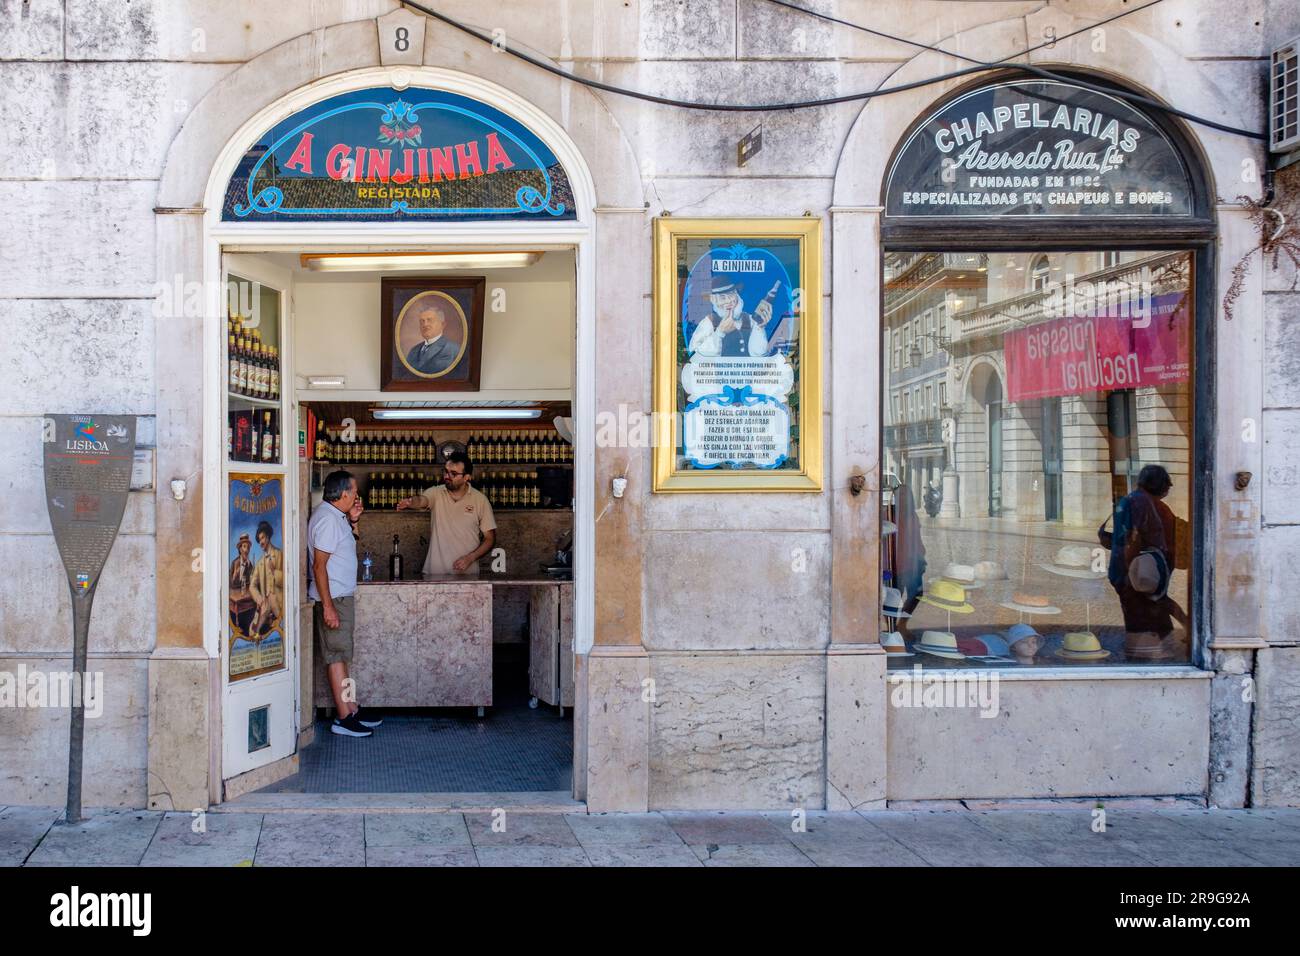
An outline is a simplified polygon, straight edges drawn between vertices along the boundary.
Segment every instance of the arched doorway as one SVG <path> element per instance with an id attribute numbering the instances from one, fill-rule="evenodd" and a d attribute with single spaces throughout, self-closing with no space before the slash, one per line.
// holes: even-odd
<path id="1" fill-rule="evenodd" d="M 348 458 L 375 516 L 382 518 L 413 469 L 426 482 L 442 466 L 414 456 L 442 440 L 432 430 L 427 443 L 358 417 L 438 412 L 468 404 L 487 426 L 512 426 L 517 412 L 563 413 L 574 420 L 575 447 L 587 438 L 593 415 L 594 184 L 576 145 L 548 115 L 496 84 L 445 69 L 408 68 L 357 70 L 296 91 L 251 117 L 221 150 L 205 191 L 204 264 L 210 321 L 204 332 L 206 434 L 230 433 L 227 452 L 205 448 L 205 510 L 204 545 L 232 575 L 209 575 L 205 589 L 205 644 L 219 662 L 220 746 L 214 760 L 219 796 L 230 798 L 294 771 L 297 752 L 312 739 L 313 704 L 320 704 L 320 677 L 305 667 L 312 630 L 306 607 L 305 516 L 319 497 L 324 468 L 309 465 L 304 477 L 292 452 L 316 460 L 314 440 L 292 441 L 310 411 L 347 416 L 381 451 Z M 559 359 L 552 332 L 532 348 L 532 363 L 564 370 L 562 387 L 516 399 L 503 357 L 528 345 L 499 337 L 483 365 L 449 391 L 389 394 L 374 377 L 373 361 L 357 364 L 352 355 L 385 321 L 361 317 L 368 308 L 380 309 L 379 286 L 392 271 L 433 279 L 446 273 L 443 256 L 461 263 L 450 275 L 542 266 L 568 290 L 556 314 L 567 328 L 566 358 Z M 270 540 L 258 558 L 280 551 L 284 581 L 278 650 L 259 627 L 252 642 L 235 633 L 234 565 L 242 556 L 239 514 L 261 508 L 269 512 L 249 529 Z M 459 602 L 477 590 L 477 687 L 422 690 L 414 685 L 390 700 L 480 709 L 491 701 L 495 591 L 466 583 L 454 599 L 431 593 L 403 612 L 422 616 L 413 639 L 466 610 Z M 573 649 L 581 653 L 591 646 L 593 579 L 591 527 L 592 448 L 588 443 L 572 457 Z M 278 349 L 279 396 L 234 389 L 225 317 L 230 288 L 249 288 L 261 308 L 250 369 L 266 364 L 262 350 Z M 307 348 L 308 341 L 347 335 L 350 319 L 321 320 L 351 294 L 350 276 L 367 287 L 353 313 L 368 332 L 353 348 Z M 490 461 L 534 464 L 542 460 L 524 431 L 495 431 Z M 357 697 L 410 668 L 386 668 L 377 654 L 368 669 L 356 660 Z M 248 459 L 236 420 L 247 406 L 272 451 Z M 552 689 L 561 712 L 573 709 L 572 685 L 559 670 L 571 660 L 555 638 Z M 512 506 L 527 501 L 538 480 L 502 468 L 500 486 Z M 329 125 L 341 115 L 365 115 L 375 128 L 363 140 Z M 348 274 L 331 286 L 311 270 L 345 262 Z M 482 556 L 505 567 L 523 549 L 513 544 Z M 466 299 L 460 311 L 489 325 L 489 306 Z M 558 633 L 564 616 L 548 598 L 536 614 L 552 613 Z M 502 298 L 528 293 L 499 275 Z M 425 675 L 442 667 L 434 660 L 414 669 Z M 489 432 L 466 429 L 463 438 L 484 440 Z M 407 555 L 406 564 L 418 571 L 421 556 Z M 387 567 L 388 548 L 374 556 Z"/>

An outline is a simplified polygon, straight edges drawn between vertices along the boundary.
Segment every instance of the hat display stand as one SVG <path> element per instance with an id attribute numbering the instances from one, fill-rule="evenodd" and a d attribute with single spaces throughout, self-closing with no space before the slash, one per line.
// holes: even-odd
<path id="1" fill-rule="evenodd" d="M 1042 564 L 1044 569 L 1061 577 L 1065 577 L 1084 582 L 1083 586 L 1086 590 L 1085 602 L 1085 632 L 1077 632 L 1098 637 L 1091 630 L 1090 610 L 1092 601 L 1099 598 L 1099 584 L 1108 576 L 1106 571 L 1096 572 L 1089 569 L 1086 573 L 1078 568 L 1070 568 L 1049 564 Z"/>

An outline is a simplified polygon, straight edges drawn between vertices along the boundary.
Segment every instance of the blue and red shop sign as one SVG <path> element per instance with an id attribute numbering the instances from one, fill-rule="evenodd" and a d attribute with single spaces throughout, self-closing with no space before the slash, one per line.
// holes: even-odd
<path id="1" fill-rule="evenodd" d="M 433 89 L 379 87 L 349 92 L 315 104 L 274 125 L 246 152 L 227 186 L 221 219 L 235 222 L 341 221 L 379 221 L 570 220 L 576 218 L 568 175 L 551 149 L 521 123 L 489 105 L 461 95 Z"/>

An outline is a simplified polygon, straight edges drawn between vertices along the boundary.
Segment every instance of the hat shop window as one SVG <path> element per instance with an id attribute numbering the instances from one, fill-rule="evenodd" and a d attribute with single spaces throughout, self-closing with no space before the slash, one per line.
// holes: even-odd
<path id="1" fill-rule="evenodd" d="M 1035 79 L 996 82 L 953 97 L 915 126 L 897 150 L 886 181 L 883 255 L 881 635 L 892 668 L 1006 668 L 1185 664 L 1193 659 L 1198 491 L 1195 435 L 1197 319 L 1199 274 L 1207 254 L 1196 233 L 1212 238 L 1203 190 L 1191 173 L 1183 141 L 1123 98 L 1062 82 Z"/>

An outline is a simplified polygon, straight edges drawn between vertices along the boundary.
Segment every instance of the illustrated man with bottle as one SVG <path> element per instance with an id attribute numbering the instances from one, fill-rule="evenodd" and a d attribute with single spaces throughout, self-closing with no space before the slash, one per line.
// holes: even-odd
<path id="1" fill-rule="evenodd" d="M 495 522 L 492 507 L 485 495 L 470 485 L 474 465 L 463 452 L 453 452 L 447 456 L 443 469 L 443 482 L 441 486 L 431 486 L 422 493 L 397 501 L 396 510 L 431 510 L 431 530 L 429 550 L 423 569 L 424 575 L 457 574 L 478 574 L 478 560 L 491 550 L 495 542 Z"/>

